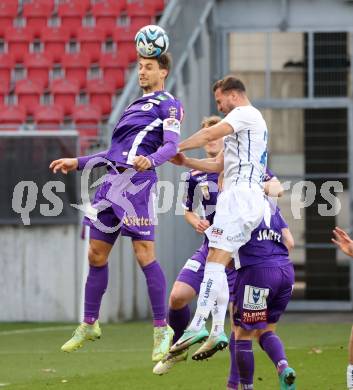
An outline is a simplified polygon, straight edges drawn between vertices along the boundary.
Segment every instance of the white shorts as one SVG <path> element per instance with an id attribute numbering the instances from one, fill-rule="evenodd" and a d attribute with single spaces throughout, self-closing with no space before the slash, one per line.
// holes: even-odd
<path id="1" fill-rule="evenodd" d="M 220 249 L 232 253 L 233 258 L 238 259 L 238 249 L 250 240 L 252 231 L 261 223 L 264 215 L 264 194 L 262 188 L 256 184 L 252 184 L 250 188 L 248 182 L 241 183 L 232 185 L 227 189 L 221 192 L 217 200 L 216 210 L 213 224 L 205 232 L 209 240 L 209 247 Z"/>

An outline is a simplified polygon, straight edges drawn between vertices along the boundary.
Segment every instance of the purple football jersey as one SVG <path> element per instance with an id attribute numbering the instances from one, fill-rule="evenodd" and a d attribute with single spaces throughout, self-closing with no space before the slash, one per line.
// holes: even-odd
<path id="1" fill-rule="evenodd" d="M 187 173 L 185 192 L 183 202 L 183 206 L 187 211 L 192 211 L 201 205 L 202 207 L 202 216 L 212 224 L 214 216 L 218 193 L 218 181 L 219 173 L 207 173 L 193 170 Z"/>
<path id="2" fill-rule="evenodd" d="M 257 228 L 252 232 L 251 239 L 239 249 L 239 258 L 234 260 L 237 269 L 242 267 L 251 266 L 260 266 L 265 267 L 278 266 L 282 266 L 290 263 L 288 250 L 282 240 L 282 229 L 289 227 L 280 212 L 280 210 L 271 199 L 267 197 L 265 203 L 265 211 L 263 220 Z"/>
<path id="3" fill-rule="evenodd" d="M 107 153 L 106 158 L 117 163 L 118 165 L 127 167 L 133 165 L 134 158 L 139 155 L 148 156 L 156 152 L 163 144 L 165 131 L 172 132 L 180 135 L 180 121 L 182 120 L 183 112 L 182 106 L 179 100 L 175 99 L 172 95 L 165 91 L 159 91 L 152 93 L 143 95 L 127 107 L 116 126 L 113 132 L 111 146 Z"/>

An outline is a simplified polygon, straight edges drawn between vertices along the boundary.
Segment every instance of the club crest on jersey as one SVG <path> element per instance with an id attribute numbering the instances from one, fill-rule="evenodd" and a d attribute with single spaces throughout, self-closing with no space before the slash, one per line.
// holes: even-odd
<path id="1" fill-rule="evenodd" d="M 249 310 L 263 310 L 267 309 L 267 298 L 269 293 L 269 289 L 256 287 L 254 286 L 246 285 L 245 288 L 244 293 L 243 308 Z"/>
<path id="2" fill-rule="evenodd" d="M 141 107 L 142 112 L 143 111 L 148 111 L 152 109 L 153 108 L 153 104 L 151 103 L 147 103 L 145 104 Z"/>

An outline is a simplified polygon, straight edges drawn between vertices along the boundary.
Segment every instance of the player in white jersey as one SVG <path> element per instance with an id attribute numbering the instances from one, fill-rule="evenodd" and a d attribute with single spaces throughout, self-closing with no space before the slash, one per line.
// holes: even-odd
<path id="1" fill-rule="evenodd" d="M 224 190 L 218 198 L 213 224 L 205 232 L 209 240 L 209 252 L 199 295 L 195 316 L 181 338 L 171 348 L 171 353 L 181 351 L 200 341 L 204 332 L 205 324 L 215 302 L 228 302 L 229 294 L 225 269 L 233 256 L 237 268 L 239 264 L 238 250 L 251 238 L 251 233 L 261 222 L 264 212 L 264 197 L 262 183 L 267 160 L 267 126 L 260 112 L 252 106 L 246 95 L 245 86 L 240 80 L 232 76 L 228 76 L 216 82 L 213 88 L 218 110 L 227 115 L 219 124 L 200 130 L 179 145 L 180 152 L 201 147 L 211 141 L 224 137 L 224 156 L 215 159 L 199 161 L 192 159 L 195 164 L 193 168 L 205 171 L 221 172 L 224 168 Z M 211 331 L 209 338 L 215 338 Z M 181 153 L 178 158 L 185 159 Z"/>

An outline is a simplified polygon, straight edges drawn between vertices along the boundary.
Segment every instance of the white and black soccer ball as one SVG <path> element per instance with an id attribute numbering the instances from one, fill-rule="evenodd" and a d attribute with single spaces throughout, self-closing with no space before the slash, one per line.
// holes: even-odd
<path id="1" fill-rule="evenodd" d="M 156 25 L 148 25 L 141 28 L 137 33 L 135 37 L 136 51 L 143 57 L 151 58 L 152 57 L 157 57 L 164 53 L 168 50 L 169 44 L 169 39 L 164 29 Z"/>

